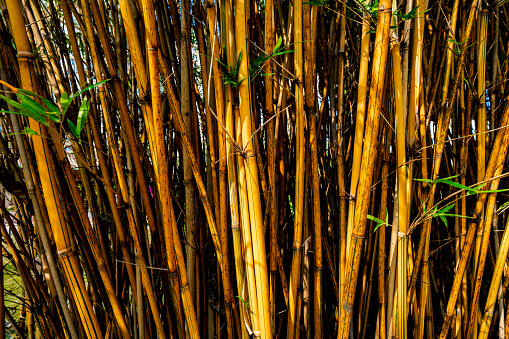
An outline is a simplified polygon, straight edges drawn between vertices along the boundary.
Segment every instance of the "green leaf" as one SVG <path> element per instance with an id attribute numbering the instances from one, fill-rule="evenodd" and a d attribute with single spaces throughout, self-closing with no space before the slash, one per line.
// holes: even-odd
<path id="1" fill-rule="evenodd" d="M 36 101 L 28 96 L 27 96 L 23 94 L 18 94 L 18 96 L 22 105 L 30 108 L 37 113 L 42 116 L 46 116 L 46 111 L 44 107 Z"/>
<path id="2" fill-rule="evenodd" d="M 46 106 L 47 106 L 50 111 L 50 113 L 57 114 L 62 114 L 58 108 L 50 101 L 46 99 L 41 97 L 41 98 Z"/>
<path id="3" fill-rule="evenodd" d="M 282 44 L 282 40 L 283 41 L 281 36 L 280 36 L 273 50 L 272 54 L 276 54 L 279 50 Z"/>
<path id="4" fill-rule="evenodd" d="M 22 131 L 21 132 L 21 133 L 29 135 L 38 135 L 38 133 L 32 129 L 27 127 Z"/>
<path id="5" fill-rule="evenodd" d="M 74 136 L 77 138 L 79 138 L 79 134 L 77 132 L 75 124 L 70 120 L 68 118 L 67 120 L 69 128 Z"/>
<path id="6" fill-rule="evenodd" d="M 18 91 L 19 93 L 29 96 L 39 96 L 33 92 L 23 89 L 19 88 Z"/>
<path id="7" fill-rule="evenodd" d="M 458 177 L 462 175 L 460 174 L 456 174 L 458 175 L 455 175 L 443 178 L 438 179 L 438 180 L 442 180 L 453 179 Z"/>
<path id="8" fill-rule="evenodd" d="M 379 224 L 385 224 L 385 221 L 382 220 L 378 218 L 368 214 L 367 217 L 370 220 L 374 221 Z"/>
<path id="9" fill-rule="evenodd" d="M 284 51 L 280 51 L 274 54 L 274 56 L 277 56 L 289 53 L 295 52 L 297 50 L 288 50 Z"/>
<path id="10" fill-rule="evenodd" d="M 97 83 L 90 85 L 83 89 L 75 95 L 73 96 L 76 96 L 83 93 L 87 91 L 95 88 L 105 83 L 111 79 L 107 79 L 102 81 L 101 81 Z"/>
<path id="11" fill-rule="evenodd" d="M 458 42 L 453 39 L 448 39 L 447 41 L 457 45 L 461 45 L 460 46 L 468 40 L 468 38 L 463 41 L 461 42 Z"/>
<path id="12" fill-rule="evenodd" d="M 90 101 L 86 98 L 84 98 L 79 110 L 77 123 L 76 128 L 76 132 L 79 136 L 85 124 L 86 120 L 88 116 L 90 105 Z"/>
<path id="13" fill-rule="evenodd" d="M 243 53 L 242 49 L 239 53 L 237 64 L 237 66 L 235 70 L 235 73 L 237 73 L 240 66 L 241 61 L 242 57 L 242 51 Z"/>
<path id="14" fill-rule="evenodd" d="M 436 183 L 444 183 L 457 188 L 465 190 L 470 191 L 477 193 L 475 190 L 469 187 L 453 181 L 443 178 L 445 179 L 440 179 L 436 180 Z"/>
<path id="15" fill-rule="evenodd" d="M 64 114 L 66 112 L 70 104 L 72 99 L 70 98 L 66 92 L 63 92 L 61 95 L 60 100 Z"/>
<path id="16" fill-rule="evenodd" d="M 312 5 L 320 6 L 324 6 L 325 4 L 325 2 L 317 1 L 311 1 L 309 2 L 303 2 L 303 4 Z"/>
<path id="17" fill-rule="evenodd" d="M 502 192 L 509 191 L 509 189 L 499 189 L 497 190 L 490 190 L 482 191 L 478 191 L 478 193 L 497 193 Z"/>
<path id="18" fill-rule="evenodd" d="M 418 16 L 416 15 L 422 14 L 428 12 L 431 8 L 419 13 L 416 13 L 417 9 L 418 9 L 419 5 L 418 5 L 409 12 L 410 13 L 404 14 L 400 14 L 398 9 L 394 14 L 395 15 L 400 18 L 404 21 L 405 20 L 413 19 L 414 18 Z"/>
<path id="19" fill-rule="evenodd" d="M 472 216 L 468 216 L 453 214 L 446 213 L 437 215 L 438 216 L 457 217 L 464 218 L 473 218 Z"/>
<path id="20" fill-rule="evenodd" d="M 18 110 L 18 112 L 8 112 L 23 115 L 31 118 L 42 124 L 46 125 L 47 127 L 48 123 L 44 118 L 44 117 L 33 110 L 31 108 L 21 104 L 17 102 L 2 95 L 0 95 L 0 99 L 1 98 Z"/>
<path id="21" fill-rule="evenodd" d="M 388 211 L 386 208 L 385 214 L 385 218 L 386 220 L 384 221 L 380 219 L 368 214 L 367 217 L 370 220 L 372 220 L 376 222 L 378 224 L 374 227 L 373 232 L 375 232 L 380 226 L 387 225 L 388 225 Z"/>
<path id="22" fill-rule="evenodd" d="M 445 213 L 451 210 L 455 205 L 454 203 L 449 205 L 448 205 L 438 211 L 438 212 L 442 214 L 443 213 Z"/>

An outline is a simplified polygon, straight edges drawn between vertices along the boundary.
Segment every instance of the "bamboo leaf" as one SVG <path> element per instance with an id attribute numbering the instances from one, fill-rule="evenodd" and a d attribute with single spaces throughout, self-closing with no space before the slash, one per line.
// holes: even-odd
<path id="1" fill-rule="evenodd" d="M 452 181 L 448 179 L 439 179 L 435 181 L 437 182 L 435 183 L 444 183 L 457 188 L 477 193 L 477 191 L 469 187 L 456 182 Z"/>
<path id="2" fill-rule="evenodd" d="M 33 135 L 38 135 L 38 133 L 32 129 L 28 127 L 24 127 L 26 128 L 22 131 L 21 132 L 22 134 Z"/>
<path id="3" fill-rule="evenodd" d="M 65 92 L 61 94 L 60 100 L 64 114 L 66 112 L 71 102 L 71 98 L 69 98 L 68 94 Z"/>
<path id="4" fill-rule="evenodd" d="M 69 128 L 74 136 L 77 138 L 79 138 L 79 133 L 78 135 L 76 126 L 71 120 L 67 119 L 68 124 Z"/>
<path id="5" fill-rule="evenodd" d="M 95 88 L 105 83 L 111 79 L 107 79 L 102 81 L 101 81 L 97 83 L 90 85 L 78 92 L 75 96 L 79 95 L 85 92 Z"/>
<path id="6" fill-rule="evenodd" d="M 29 107 L 23 105 L 17 102 L 2 95 L 0 95 L 0 97 L 11 105 L 19 111 L 17 112 L 8 112 L 26 116 L 35 120 L 38 122 L 47 126 L 48 122 L 44 119 L 44 117 L 33 110 Z"/>
<path id="7" fill-rule="evenodd" d="M 453 202 L 452 204 L 448 205 L 438 211 L 441 213 L 445 213 L 452 209 L 455 205 Z"/>
<path id="8" fill-rule="evenodd" d="M 272 53 L 273 55 L 277 53 L 279 50 L 282 44 L 282 40 L 283 41 L 281 36 L 280 36 L 274 48 Z"/>
<path id="9" fill-rule="evenodd" d="M 84 98 L 79 110 L 77 123 L 76 128 L 76 132 L 79 136 L 85 124 L 86 120 L 88 116 L 90 105 L 90 101 L 86 98 Z"/>

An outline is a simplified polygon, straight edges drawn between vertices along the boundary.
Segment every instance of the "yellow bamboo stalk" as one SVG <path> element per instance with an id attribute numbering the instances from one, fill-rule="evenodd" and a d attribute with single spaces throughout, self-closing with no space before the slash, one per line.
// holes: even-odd
<path id="1" fill-rule="evenodd" d="M 478 339 L 484 339 L 488 338 L 490 327 L 498 297 L 499 288 L 504 270 L 504 268 L 509 250 L 509 220 L 508 218 L 503 235 L 499 251 L 490 285 L 484 313 L 478 337 Z"/>
<path id="2" fill-rule="evenodd" d="M 276 174 L 276 146 L 275 141 L 276 137 L 275 132 L 276 118 L 268 122 L 267 127 L 267 154 L 269 189 L 269 208 L 270 212 L 269 217 L 269 223 L 270 233 L 269 237 L 270 247 L 270 292 L 272 333 L 275 333 L 276 317 L 276 286 L 277 266 L 275 249 L 277 244 L 277 205 Z M 269 56 L 275 47 L 276 39 L 274 9 L 274 0 L 267 0 L 265 3 L 265 51 Z M 273 66 L 272 60 L 269 60 L 264 67 L 265 74 L 269 74 L 265 78 L 265 108 L 267 116 L 271 119 L 274 115 L 274 88 L 273 84 L 274 78 L 272 74 Z"/>
<path id="3" fill-rule="evenodd" d="M 227 144 L 226 151 L 228 156 L 227 161 L 227 165 L 229 185 L 230 213 L 231 217 L 231 225 L 234 251 L 234 255 L 237 285 L 237 289 L 240 295 L 241 294 L 244 286 L 244 274 L 245 274 L 242 249 L 241 234 L 241 226 L 239 214 L 239 203 L 237 179 L 237 173 L 233 156 L 233 148 L 231 144 Z M 246 307 L 242 304 L 239 309 L 241 310 L 240 315 L 242 338 L 248 338 L 248 333 L 246 327 L 244 324 L 244 316 L 245 312 L 243 311 Z M 226 127 L 228 132 L 233 132 L 234 117 L 232 116 L 227 117 Z M 247 247 L 243 250 L 251 252 L 249 254 L 245 253 L 246 265 L 248 261 L 252 266 L 252 250 L 249 240 L 249 249 Z M 258 314 L 256 299 L 255 297 L 253 304 L 250 303 L 250 311 L 254 312 L 254 314 Z M 249 221 L 246 226 L 242 225 L 242 228 L 249 227 Z M 250 295 L 248 301 L 252 300 Z M 258 324 L 256 327 L 256 331 L 258 331 Z M 248 256 L 250 260 L 246 260 Z"/>
<path id="4" fill-rule="evenodd" d="M 301 43 L 303 39 L 303 22 L 302 1 L 296 1 L 294 4 L 294 41 L 297 43 L 295 49 L 295 57 L 294 74 L 296 79 L 295 86 L 296 123 L 295 124 L 296 148 L 296 166 L 294 216 L 294 228 L 293 249 L 289 289 L 288 321 L 287 330 L 287 338 L 293 338 L 296 330 L 295 325 L 297 322 L 297 290 L 300 283 L 302 256 L 302 233 L 304 194 L 305 179 L 304 181 L 305 167 L 304 121 L 303 80 L 303 47 Z"/>
<path id="5" fill-rule="evenodd" d="M 409 144 L 412 148 L 416 139 L 418 129 L 419 115 L 419 100 L 423 90 L 421 84 L 423 49 L 425 16 L 422 13 L 414 18 L 413 22 L 414 24 L 413 34 L 412 63 L 412 71 L 410 87 L 410 96 L 408 102 L 409 107 L 407 119 Z M 418 8 L 419 12 L 426 11 L 426 2 L 423 0 L 418 0 Z"/>
<path id="6" fill-rule="evenodd" d="M 313 295 L 314 337 L 319 338 L 323 337 L 322 328 L 323 324 L 322 307 L 323 300 L 322 289 L 323 285 L 322 278 L 323 261 L 322 256 L 322 218 L 320 202 L 320 184 L 318 168 L 317 124 L 316 119 L 316 97 L 315 93 L 316 85 L 316 24 L 317 10 L 316 6 L 304 5 L 308 7 L 309 14 L 304 16 L 304 28 L 306 36 L 304 63 L 305 85 L 305 107 L 307 116 L 309 120 L 309 134 L 311 173 L 311 179 L 310 183 L 312 194 L 313 238 L 314 252 L 314 270 L 313 275 L 314 291 Z"/>
<path id="7" fill-rule="evenodd" d="M 134 252 L 141 269 L 143 284 L 146 291 L 150 307 L 158 332 L 164 338 L 164 330 L 160 316 L 157 303 L 145 260 L 141 247 L 138 230 L 134 221 L 132 211 L 127 210 L 128 222 L 135 248 Z M 120 108 L 121 115 L 121 119 L 127 133 L 133 154 L 133 159 L 138 173 L 142 173 L 141 164 L 134 138 L 134 134 L 128 113 L 123 91 L 117 78 L 113 80 L 113 84 Z M 121 192 L 124 201 L 129 201 L 129 196 L 125 174 L 122 168 L 118 147 L 110 146 Z M 103 110 L 105 127 L 106 127 L 108 143 L 115 146 L 113 139 L 113 129 L 111 125 L 111 119 L 104 84 L 99 87 L 99 95 Z M 98 70 L 100 69 L 95 41 L 93 37 L 91 24 L 87 26 L 88 41 L 91 46 L 91 54 L 94 66 Z M 140 188 L 143 196 L 148 192 L 143 193 L 143 186 L 146 191 L 146 185 L 144 177 L 138 176 L 140 183 Z M 84 5 L 84 19 L 90 22 L 90 15 L 88 12 L 88 7 Z M 107 59 L 112 64 L 112 58 L 108 48 L 105 48 Z M 96 79 L 102 82 L 103 78 L 101 72 L 96 72 Z M 104 33 L 100 35 L 101 40 L 108 46 L 109 46 Z M 153 217 L 149 217 L 150 211 L 146 209 L 147 218 L 150 226 L 150 221 Z M 113 66 L 109 72 L 116 74 Z"/>
<path id="8" fill-rule="evenodd" d="M 359 77 L 359 86 L 357 94 L 357 103 L 355 128 L 354 145 L 352 163 L 352 168 L 350 192 L 350 196 L 355 197 L 357 193 L 357 187 L 360 175 L 360 170 L 366 111 L 367 91 L 369 60 L 369 54 L 370 34 L 371 28 L 368 14 L 364 14 L 362 20 L 362 29 L 360 54 Z M 349 200 L 348 219 L 348 227 L 346 231 L 347 240 L 346 241 L 346 251 L 349 251 L 355 211 L 355 199 Z M 344 33 L 341 33 L 341 38 L 340 42 L 344 42 Z M 345 252 L 345 260 L 349 253 Z M 340 281 L 344 281 L 344 277 L 340 277 Z M 340 274 L 346 270 L 340 269 Z M 339 284 L 344 285 L 344 283 Z"/>
<path id="9" fill-rule="evenodd" d="M 466 267 L 467 262 L 470 256 L 477 227 L 479 223 L 478 219 L 474 219 L 469 227 L 465 238 L 465 242 L 458 267 L 457 271 L 455 275 L 451 292 L 446 309 L 446 313 L 440 336 L 441 339 L 446 337 L 452 321 L 454 317 L 455 306 Z M 495 139 L 485 175 L 485 180 L 489 180 L 493 178 L 496 169 L 505 161 L 505 157 L 507 153 L 507 148 L 509 145 L 509 133 L 506 132 L 506 129 L 502 129 L 497 134 Z M 480 194 L 477 199 L 474 212 L 474 218 L 479 218 L 483 210 L 486 194 Z M 506 105 L 501 121 L 501 126 L 506 126 L 509 116 L 509 105 Z M 489 190 L 496 190 L 501 179 L 497 178 L 492 180 Z"/>
<path id="10" fill-rule="evenodd" d="M 245 174 L 248 194 L 249 209 L 253 246 L 253 252 L 259 315 L 260 325 L 260 331 L 263 338 L 272 338 L 270 310 L 267 262 L 266 258 L 265 241 L 263 223 L 263 217 L 261 205 L 261 196 L 256 159 L 253 153 L 253 143 L 252 145 L 253 130 L 251 120 L 251 109 L 250 86 L 248 64 L 248 55 L 246 25 L 246 9 L 247 5 L 244 0 L 235 0 L 235 37 L 237 50 L 239 55 L 243 50 L 243 56 L 240 62 L 238 73 L 239 79 L 247 79 L 238 86 L 239 98 L 239 109 L 242 134 L 242 146 L 244 149 L 244 158 L 239 160 L 245 162 L 246 170 Z"/>
<path id="11" fill-rule="evenodd" d="M 252 246 L 250 238 L 247 238 L 246 231 L 249 227 L 249 220 L 247 203 L 243 208 L 244 195 L 236 189 L 240 190 L 241 170 L 243 163 L 238 163 L 239 169 L 236 174 L 235 163 L 233 156 L 232 143 L 226 143 L 226 131 L 231 136 L 235 135 L 234 128 L 234 119 L 233 108 L 231 100 L 227 100 L 227 107 L 225 112 L 225 98 L 221 72 L 218 63 L 214 61 L 212 67 L 214 86 L 209 86 L 215 88 L 216 110 L 215 116 L 218 133 L 220 196 L 221 209 L 227 207 L 227 202 L 223 200 L 223 193 L 222 182 L 227 178 L 229 187 L 231 223 L 234 245 L 234 251 L 237 279 L 237 283 L 243 286 L 244 274 L 248 274 L 253 268 Z M 213 60 L 220 60 L 219 51 L 220 47 L 216 31 L 216 11 L 213 2 L 207 2 L 207 12 Z M 241 322 L 245 314 L 257 314 L 256 291 L 252 296 L 255 287 L 250 285 L 254 280 L 248 277 L 248 284 L 250 312 L 241 312 Z M 230 28 L 227 37 L 229 61 L 235 53 L 235 48 L 232 28 Z M 252 319 L 252 331 L 259 331 L 258 319 Z M 243 247 L 247 267 L 242 267 L 242 251 L 238 251 Z M 232 93 L 229 85 L 226 97 L 231 98 Z M 243 244 L 238 241 L 242 230 Z M 245 336 L 245 326 L 242 325 L 242 335 Z M 240 294 L 243 288 L 238 285 L 238 290 Z M 227 177 L 222 173 L 227 169 Z M 237 210 L 240 202 L 241 209 Z M 211 94 L 205 93 L 206 97 Z M 244 309 L 241 304 L 240 310 Z"/>
<path id="12" fill-rule="evenodd" d="M 455 46 L 454 41 L 460 42 L 455 33 L 456 31 L 457 19 L 459 7 L 459 0 L 455 0 L 453 5 L 449 27 L 448 34 L 448 39 L 446 51 L 446 60 L 445 73 L 444 80 L 442 88 L 442 93 L 441 104 L 445 104 L 448 97 L 449 89 L 449 84 L 451 75 L 452 63 L 454 54 L 453 53 Z"/>
<path id="13" fill-rule="evenodd" d="M 380 339 L 385 339 L 386 337 L 386 285 L 386 274 L 385 270 L 386 264 L 385 237 L 386 239 L 386 225 L 381 225 L 377 231 L 379 234 L 378 238 L 379 242 L 378 247 L 378 292 L 379 314 L 378 320 L 379 324 L 378 332 Z M 384 221 L 387 206 L 388 184 L 388 173 L 389 169 L 388 162 L 389 153 L 388 151 L 390 143 L 386 143 L 384 159 L 385 160 L 382 166 L 382 176 L 383 180 L 382 185 L 381 203 L 379 213 L 379 218 Z M 395 61 L 393 55 L 393 66 Z M 365 319 L 366 324 L 367 319 Z"/>
<path id="14" fill-rule="evenodd" d="M 487 123 L 486 110 L 486 101 L 485 97 L 486 93 L 486 86 L 485 82 L 486 76 L 487 28 L 488 12 L 486 9 L 482 11 L 480 19 L 480 28 L 477 47 L 478 47 L 477 58 L 477 87 L 478 105 L 477 136 L 478 143 L 477 146 L 477 180 L 480 181 L 484 178 L 486 163 L 486 141 L 487 137 L 486 132 Z"/>
<path id="15" fill-rule="evenodd" d="M 182 284 L 181 289 L 183 306 L 186 317 L 188 331 L 191 338 L 199 338 L 199 332 L 194 305 L 194 300 L 192 296 L 192 288 L 188 280 L 179 239 L 176 229 L 176 223 L 170 196 L 168 167 L 164 137 L 163 117 L 161 107 L 161 100 L 159 76 L 159 72 L 157 32 L 154 9 L 152 1 L 142 0 L 145 25 L 147 36 L 147 41 L 150 81 L 150 85 L 152 100 L 152 116 L 155 136 L 156 138 L 153 143 L 156 147 L 155 151 L 158 162 L 158 190 L 162 204 L 164 223 L 164 230 L 168 265 L 171 272 L 176 272 L 176 268 L 177 264 L 175 256 L 176 251 L 177 255 L 180 276 Z M 173 288 L 177 289 L 177 285 L 175 280 Z M 178 312 L 178 303 L 175 302 L 175 306 Z M 178 291 L 176 290 L 174 295 L 178 295 Z"/>
<path id="16" fill-rule="evenodd" d="M 389 43 L 389 33 L 392 11 L 390 0 L 384 0 L 379 3 L 377 28 L 375 40 L 375 47 L 373 59 L 373 65 L 368 112 L 361 163 L 361 171 L 363 179 L 359 181 L 357 200 L 355 212 L 354 226 L 352 232 L 352 240 L 348 254 L 348 259 L 346 267 L 346 281 L 343 293 L 344 297 L 340 318 L 339 329 L 341 338 L 348 338 L 352 315 L 359 268 L 361 258 L 367 218 L 367 211 L 369 206 L 374 160 L 373 155 L 378 135 L 378 130 L 380 117 L 379 113 L 381 109 L 384 97 L 385 72 Z"/>
<path id="17" fill-rule="evenodd" d="M 399 238 L 398 245 L 398 323 L 398 333 L 400 337 L 406 337 L 406 311 L 407 307 L 406 302 L 406 282 L 407 278 L 406 267 L 407 254 L 406 245 L 407 238 L 406 235 L 408 227 L 407 198 L 407 188 L 406 144 L 403 102 L 402 98 L 401 67 L 401 59 L 399 51 L 399 46 L 397 36 L 392 36 L 391 41 L 393 64 L 394 88 L 396 115 L 395 113 L 396 137 L 397 171 L 398 197 L 398 225 L 399 229 L 398 234 Z"/>
<path id="18" fill-rule="evenodd" d="M 229 268 L 226 266 L 222 256 L 222 251 L 219 236 L 214 218 L 214 213 L 209 201 L 204 183 L 202 178 L 200 172 L 193 149 L 188 136 L 174 89 L 167 83 L 163 83 L 169 99 L 170 105 L 175 113 L 173 117 L 181 136 L 184 148 L 189 155 L 190 163 L 196 183 L 203 208 L 204 208 L 207 221 L 215 249 L 217 260 L 219 264 L 223 281 L 223 289 L 225 296 L 225 301 L 228 295 L 230 300 L 232 300 L 231 282 L 229 276 Z M 170 73 L 165 65 L 165 61 L 161 53 L 159 53 L 160 71 L 164 78 L 169 77 Z M 179 259 L 179 248 L 180 242 L 175 241 L 177 259 Z M 231 311 L 231 304 L 227 304 L 227 313 Z M 181 265 L 179 261 L 179 270 L 181 270 Z M 182 280 L 182 272 L 179 272 Z"/>
<path id="19" fill-rule="evenodd" d="M 60 163 L 63 164 L 64 170 L 68 185 L 70 188 L 72 197 L 75 205 L 78 211 L 79 216 L 86 233 L 92 252 L 96 260 L 97 268 L 100 274 L 103 284 L 112 307 L 114 316 L 121 333 L 124 338 L 131 338 L 127 323 L 125 319 L 124 312 L 116 295 L 114 286 L 110 276 L 107 270 L 107 266 L 101 251 L 97 237 L 88 217 L 88 214 L 80 195 L 72 170 L 69 164 L 66 160 L 66 156 L 62 144 L 56 144 L 55 146 Z M 54 140 L 59 140 L 55 132 L 52 136 Z M 76 142 L 73 147 L 77 148 Z"/>
<path id="20" fill-rule="evenodd" d="M 47 141 L 43 138 L 40 124 L 30 118 L 30 127 L 40 135 L 32 136 L 32 140 L 42 186 L 45 201 L 49 215 L 50 221 L 63 270 L 67 277 L 70 289 L 78 306 L 78 311 L 82 320 L 88 338 L 102 338 L 102 333 L 89 297 L 87 293 L 82 293 L 86 290 L 83 277 L 76 272 L 80 272 L 78 259 L 72 249 L 67 228 L 63 219 L 62 210 L 55 186 L 55 178 L 48 157 L 48 150 Z M 18 51 L 18 60 L 20 68 L 22 87 L 26 90 L 33 91 L 32 80 L 31 49 L 26 32 L 20 3 L 16 0 L 8 0 L 6 2 L 11 21 L 13 35 Z"/>
<path id="21" fill-rule="evenodd" d="M 251 323 L 253 332 L 256 333 L 260 333 L 260 313 L 259 309 L 256 285 L 254 261 L 252 233 L 249 211 L 248 193 L 246 179 L 246 167 L 244 161 L 237 161 L 238 171 L 238 184 L 240 199 L 243 242 L 245 257 L 245 270 L 247 278 L 247 284 L 250 306 Z M 239 141 L 242 137 L 242 131 L 240 117 L 239 107 L 235 106 L 236 137 Z M 233 131 L 233 126 L 230 125 L 230 119 L 234 120 L 227 114 L 227 128 L 228 132 Z"/>

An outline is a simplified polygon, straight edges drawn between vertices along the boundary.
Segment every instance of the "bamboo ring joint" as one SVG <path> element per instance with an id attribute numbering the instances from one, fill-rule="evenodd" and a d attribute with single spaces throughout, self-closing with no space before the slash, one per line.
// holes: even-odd
<path id="1" fill-rule="evenodd" d="M 32 53 L 33 52 L 22 51 L 18 51 L 17 56 L 18 59 L 23 58 L 27 58 L 32 59 L 34 57 Z"/>
<path id="2" fill-rule="evenodd" d="M 71 248 L 67 248 L 63 250 L 57 252 L 59 257 L 59 258 L 67 256 L 70 254 L 71 254 L 72 250 Z"/>
<path id="3" fill-rule="evenodd" d="M 352 237 L 358 239 L 363 239 L 365 238 L 364 235 L 360 235 L 353 233 L 352 232 Z"/>

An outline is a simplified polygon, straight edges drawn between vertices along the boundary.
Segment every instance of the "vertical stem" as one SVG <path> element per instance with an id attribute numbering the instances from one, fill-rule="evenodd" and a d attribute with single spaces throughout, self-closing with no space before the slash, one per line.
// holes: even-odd
<path id="1" fill-rule="evenodd" d="M 346 339 L 349 335 L 357 284 L 358 275 L 364 239 L 371 189 L 374 166 L 374 153 L 378 138 L 378 133 L 380 118 L 379 112 L 381 111 L 384 97 L 384 91 L 385 73 L 389 43 L 389 33 L 392 11 L 390 0 L 380 1 L 378 12 L 378 18 L 373 61 L 369 104 L 361 163 L 361 176 L 359 182 L 357 200 L 355 211 L 354 226 L 352 232 L 352 240 L 348 254 L 348 259 L 346 267 L 346 280 L 343 292 L 344 297 L 340 317 L 340 337 Z"/>

